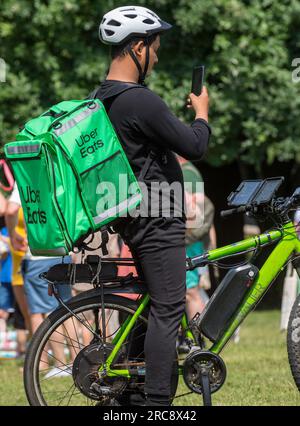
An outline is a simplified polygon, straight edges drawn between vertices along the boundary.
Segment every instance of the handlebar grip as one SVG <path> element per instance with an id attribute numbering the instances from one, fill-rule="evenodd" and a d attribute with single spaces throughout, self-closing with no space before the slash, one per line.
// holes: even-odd
<path id="1" fill-rule="evenodd" d="M 227 210 L 224 210 L 220 212 L 220 216 L 224 218 L 231 215 L 235 213 L 236 209 L 231 209 Z"/>
<path id="2" fill-rule="evenodd" d="M 240 206 L 240 207 L 227 210 L 224 210 L 220 212 L 220 216 L 224 218 L 229 216 L 233 214 L 239 213 L 243 213 L 247 211 L 247 210 L 246 206 Z"/>

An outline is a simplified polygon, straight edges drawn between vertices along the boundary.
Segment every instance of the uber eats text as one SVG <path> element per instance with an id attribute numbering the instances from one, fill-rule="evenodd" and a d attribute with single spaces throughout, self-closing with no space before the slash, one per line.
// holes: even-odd
<path id="1" fill-rule="evenodd" d="M 47 222 L 47 217 L 46 212 L 41 210 L 38 206 L 38 205 L 41 201 L 40 194 L 40 190 L 34 189 L 29 186 L 26 186 L 25 192 L 23 187 L 21 187 L 21 191 L 23 196 L 23 198 L 26 204 L 27 222 L 29 224 L 46 224 Z M 34 207 L 31 206 L 31 204 L 34 204 Z"/>
<path id="2" fill-rule="evenodd" d="M 95 153 L 98 149 L 103 147 L 104 143 L 103 142 L 99 137 L 97 133 L 98 129 L 96 127 L 94 130 L 89 133 L 83 134 L 81 135 L 79 139 L 75 139 L 77 146 L 82 149 L 80 149 L 80 153 L 82 158 L 88 157 L 87 156 Z"/>

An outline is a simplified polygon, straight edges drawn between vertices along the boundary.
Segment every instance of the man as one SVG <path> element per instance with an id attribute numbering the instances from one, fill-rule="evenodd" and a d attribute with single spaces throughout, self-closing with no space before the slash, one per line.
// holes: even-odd
<path id="1" fill-rule="evenodd" d="M 106 80 L 101 86 L 96 95 L 104 103 L 109 116 L 123 146 L 135 175 L 146 185 L 149 205 L 152 209 L 155 200 L 150 191 L 154 182 L 172 184 L 176 182 L 183 188 L 182 172 L 173 151 L 188 159 L 200 159 L 206 151 L 210 133 L 208 122 L 208 93 L 204 86 L 201 96 L 189 95 L 189 106 L 195 110 L 195 119 L 190 127 L 183 124 L 172 114 L 161 98 L 145 87 L 145 80 L 158 60 L 158 52 L 160 45 L 160 34 L 170 29 L 171 25 L 163 21 L 153 12 L 143 7 L 131 6 L 124 6 L 111 11 L 104 16 L 99 31 L 101 41 L 112 46 L 111 50 L 112 60 Z M 146 378 L 145 383 L 146 405 L 170 405 L 172 368 L 176 354 L 176 340 L 185 305 L 185 281 L 186 277 L 185 256 L 185 215 L 182 207 L 179 215 L 173 211 L 171 215 L 164 214 L 164 210 L 159 204 L 153 215 L 146 217 L 126 218 L 114 227 L 127 244 L 137 262 L 139 273 L 145 279 L 151 300 L 148 327 L 145 339 Z M 183 190 L 181 195 L 170 196 L 170 202 L 173 210 L 182 204 Z M 141 179 L 141 173 L 150 155 L 154 152 L 151 163 Z M 118 87 L 124 86 L 124 82 L 131 84 L 131 89 L 118 93 Z"/>

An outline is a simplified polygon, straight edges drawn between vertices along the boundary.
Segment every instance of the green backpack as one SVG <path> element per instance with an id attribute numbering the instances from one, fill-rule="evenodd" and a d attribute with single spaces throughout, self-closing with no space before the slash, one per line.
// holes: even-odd
<path id="1" fill-rule="evenodd" d="M 17 136 L 16 141 L 5 145 L 5 153 L 12 166 L 19 191 L 27 228 L 29 246 L 33 255 L 54 256 L 66 255 L 76 247 L 80 248 L 84 247 L 84 239 L 90 234 L 103 229 L 138 207 L 142 199 L 141 189 L 101 101 L 96 99 L 96 91 L 89 99 L 65 101 L 59 103 L 40 116 L 26 123 L 23 129 Z M 136 86 L 124 83 L 117 91 L 109 96 L 114 96 Z M 139 179 L 143 178 L 152 160 L 150 152 Z"/>

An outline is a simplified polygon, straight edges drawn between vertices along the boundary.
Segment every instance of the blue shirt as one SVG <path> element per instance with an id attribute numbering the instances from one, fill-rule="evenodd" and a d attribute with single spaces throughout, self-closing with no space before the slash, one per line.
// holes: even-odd
<path id="1" fill-rule="evenodd" d="M 0 283 L 1 282 L 11 282 L 12 278 L 12 257 L 10 253 L 7 253 L 9 254 L 5 257 L 6 258 L 1 260 Z M 8 232 L 6 228 L 2 228 L 1 232 L 0 230 L 1 235 L 6 237 L 8 236 Z"/>

